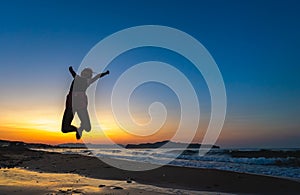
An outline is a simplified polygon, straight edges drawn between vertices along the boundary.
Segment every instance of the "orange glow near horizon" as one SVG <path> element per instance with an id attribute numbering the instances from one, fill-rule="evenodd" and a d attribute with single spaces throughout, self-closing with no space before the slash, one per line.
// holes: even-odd
<path id="1" fill-rule="evenodd" d="M 60 129 L 62 114 L 64 113 L 57 114 L 55 110 L 50 111 L 45 114 L 38 113 L 31 111 L 27 113 L 26 112 L 20 113 L 11 113 L 1 118 L 1 124 L 0 128 L 1 130 L 0 139 L 4 140 L 21 141 L 31 143 L 41 143 L 55 145 L 65 143 L 79 143 L 86 142 L 84 143 L 107 144 L 111 143 L 124 144 L 130 143 L 155 142 L 171 138 L 173 127 L 169 126 L 152 135 L 146 136 L 135 136 L 121 129 L 112 118 L 101 115 L 101 124 L 96 123 L 97 119 L 91 118 L 92 128 L 92 132 L 84 132 L 82 139 L 83 140 L 77 141 L 75 137 L 75 133 L 62 133 Z M 81 123 L 76 115 L 73 124 L 77 126 Z"/>
<path id="2" fill-rule="evenodd" d="M 83 135 L 82 140 L 77 141 L 75 137 L 75 133 L 61 133 L 61 122 L 64 110 L 64 103 L 61 96 L 57 97 L 56 96 L 51 99 L 47 99 L 47 105 L 39 100 L 34 101 L 27 102 L 30 97 L 19 100 L 12 101 L 8 99 L 0 104 L 3 106 L 4 112 L 0 112 L 0 139 L 4 140 L 21 141 L 31 143 L 40 143 L 56 145 L 56 144 L 69 143 L 93 143 L 106 144 L 113 143 L 122 144 L 148 142 L 156 142 L 171 139 L 177 127 L 178 123 L 177 119 L 169 119 L 163 127 L 157 132 L 152 135 L 146 136 L 135 136 L 121 129 L 116 122 L 109 109 L 101 109 L 97 114 L 98 119 L 90 113 L 92 128 L 91 133 L 84 132 Z M 75 126 L 79 126 L 80 122 L 76 114 L 73 123 Z M 148 119 L 142 118 L 134 118 L 138 121 L 143 122 L 147 122 Z M 18 103 L 11 103 L 16 101 Z"/>
<path id="3" fill-rule="evenodd" d="M 1 135 L 0 139 L 5 140 L 17 141 L 21 141 L 29 143 L 41 143 L 46 144 L 55 145 L 63 143 L 70 143 L 70 142 L 74 143 L 76 142 L 81 143 L 81 141 L 77 141 L 75 138 L 75 134 L 70 133 L 68 134 L 64 134 L 60 132 L 53 132 L 42 130 L 35 129 L 31 129 L 11 127 L 5 127 L 1 126 Z"/>
<path id="4" fill-rule="evenodd" d="M 95 130 L 90 131 L 92 132 L 84 132 L 82 139 L 78 141 L 75 137 L 75 133 L 63 133 L 58 130 L 56 132 L 36 129 L 29 129 L 16 127 L 0 126 L 1 130 L 1 134 L 0 139 L 3 140 L 17 141 L 21 141 L 29 143 L 40 143 L 54 145 L 65 143 L 83 143 L 106 144 L 110 144 L 114 143 L 121 144 L 133 143 L 150 142 L 160 141 L 165 139 L 158 139 L 158 136 L 156 135 L 144 137 L 138 137 L 130 134 L 120 129 L 116 130 L 111 130 L 111 132 L 102 132 Z"/>
<path id="5" fill-rule="evenodd" d="M 54 145 L 66 143 L 82 143 L 105 144 L 128 144 L 147 143 L 161 141 L 171 139 L 174 132 L 174 128 L 170 126 L 162 129 L 158 132 L 152 135 L 146 136 L 145 137 L 132 135 L 121 129 L 114 123 L 108 120 L 103 120 L 103 116 L 101 126 L 92 123 L 92 128 L 91 132 L 84 132 L 81 140 L 76 140 L 75 133 L 62 133 L 60 130 L 60 120 L 56 121 L 56 124 L 46 130 L 39 128 L 46 125 L 49 121 L 44 119 L 30 120 L 25 123 L 25 119 L 14 124 L 10 120 L 9 123 L 3 123 L 4 120 L 0 121 L 1 124 L 0 129 L 1 131 L 0 136 L 0 140 L 20 141 L 30 143 L 38 143 Z M 235 124 L 225 123 L 224 127 L 216 144 L 222 147 L 225 146 L 231 146 L 247 144 L 250 145 L 258 141 L 263 142 L 267 135 L 271 135 L 277 139 L 279 139 L 283 136 L 280 133 L 268 128 L 268 126 L 261 124 L 249 124 L 242 126 L 238 126 Z M 202 126 L 197 133 L 193 141 L 196 143 L 201 143 L 206 127 Z M 292 137 L 293 133 L 284 136 Z"/>
<path id="6" fill-rule="evenodd" d="M 97 113 L 97 117 L 99 117 L 99 121 L 91 115 L 92 129 L 90 133 L 84 132 L 83 135 L 82 140 L 78 141 L 75 137 L 75 133 L 62 133 L 60 129 L 61 127 L 61 121 L 64 109 L 63 105 L 58 106 L 49 104 L 42 109 L 38 105 L 29 109 L 21 106 L 18 110 L 14 109 L 6 109 L 5 112 L 0 113 L 0 131 L 1 129 L 0 139 L 4 140 L 21 141 L 31 143 L 41 143 L 55 145 L 65 143 L 86 143 L 105 144 L 114 143 L 121 144 L 151 142 L 161 141 L 171 139 L 178 126 L 178 121 L 174 121 L 177 119 L 170 119 L 159 131 L 152 135 L 146 136 L 135 136 L 123 130 L 117 125 L 115 120 L 107 110 L 102 110 Z M 264 128 L 262 124 L 258 125 L 248 123 L 246 124 L 237 123 L 226 123 L 217 144 L 234 145 L 234 143 L 242 143 L 247 141 L 251 136 L 251 140 L 257 140 L 260 136 L 261 131 L 256 130 Z M 193 142 L 201 142 L 204 133 L 207 127 L 207 121 L 202 122 Z M 76 115 L 73 122 L 77 126 L 81 123 Z M 256 129 L 255 133 L 252 129 Z M 241 129 L 247 130 L 246 132 Z M 144 122 L 146 120 L 140 120 Z"/>

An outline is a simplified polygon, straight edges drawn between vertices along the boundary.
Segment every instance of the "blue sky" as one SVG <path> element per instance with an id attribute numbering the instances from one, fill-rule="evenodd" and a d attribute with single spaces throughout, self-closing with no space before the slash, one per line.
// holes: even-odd
<path id="1" fill-rule="evenodd" d="M 227 119 L 219 143 L 226 146 L 237 146 L 254 147 L 258 146 L 281 147 L 299 147 L 300 129 L 299 117 L 300 111 L 299 101 L 300 97 L 299 77 L 300 29 L 300 4 L 296 1 L 219 1 L 61 1 L 0 1 L 0 84 L 1 116 L 10 111 L 15 110 L 19 107 L 26 108 L 43 109 L 45 104 L 63 106 L 64 101 L 71 79 L 67 70 L 68 66 L 72 65 L 77 69 L 86 54 L 97 42 L 115 32 L 132 26 L 149 24 L 164 25 L 179 29 L 191 35 L 200 41 L 208 50 L 214 58 L 223 76 L 226 88 L 228 101 Z M 144 50 L 136 51 L 137 56 L 129 53 L 120 57 L 119 61 L 131 55 L 140 57 L 132 58 L 134 63 L 140 60 L 156 58 L 170 62 L 176 66 L 176 62 L 181 63 L 189 63 L 170 52 L 148 48 L 148 51 Z M 189 74 L 193 84 L 197 85 L 196 80 L 202 76 L 186 68 L 185 72 Z M 197 88 L 198 94 L 206 90 L 202 80 Z M 203 92 L 204 99 L 200 104 L 207 108 L 208 95 Z M 115 77 L 104 80 L 102 86 L 111 85 Z M 164 98 L 172 97 L 173 104 L 176 108 L 176 100 L 171 93 Z M 121 71 L 117 66 L 112 64 L 112 70 Z M 157 86 L 153 85 L 151 89 L 155 91 Z M 140 95 L 146 93 L 141 89 Z"/>

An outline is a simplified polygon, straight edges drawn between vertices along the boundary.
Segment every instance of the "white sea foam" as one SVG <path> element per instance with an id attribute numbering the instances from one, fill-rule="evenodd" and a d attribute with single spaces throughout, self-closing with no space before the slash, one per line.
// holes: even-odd
<path id="1" fill-rule="evenodd" d="M 246 173 L 262 174 L 266 175 L 284 177 L 295 179 L 300 179 L 300 167 L 299 165 L 300 159 L 295 157 L 279 158 L 255 157 L 232 157 L 228 151 L 229 150 L 216 149 L 211 151 L 204 156 L 199 156 L 196 150 L 190 150 L 180 151 L 184 153 L 176 157 L 177 151 L 173 149 L 122 149 L 108 148 L 100 149 L 102 148 L 88 149 L 47 149 L 47 151 L 59 152 L 65 154 L 78 154 L 90 156 L 95 155 L 99 157 L 104 157 L 127 160 L 142 162 L 147 162 L 157 164 L 164 164 L 171 159 L 176 159 L 168 163 L 171 165 L 187 167 L 204 168 L 224 170 Z M 246 150 L 249 151 L 257 151 L 257 149 L 253 150 Z"/>

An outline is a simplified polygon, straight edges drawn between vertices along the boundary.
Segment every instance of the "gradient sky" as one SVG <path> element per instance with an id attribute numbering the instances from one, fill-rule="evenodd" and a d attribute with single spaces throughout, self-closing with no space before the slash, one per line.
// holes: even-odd
<path id="1" fill-rule="evenodd" d="M 133 26 L 151 24 L 169 26 L 184 31 L 199 40 L 211 54 L 218 65 L 224 79 L 228 101 L 226 120 L 221 134 L 217 143 L 223 147 L 300 147 L 300 104 L 300 80 L 299 76 L 300 66 L 300 20 L 300 3 L 296 1 L 221 1 L 153 1 L 0 1 L 0 125 L 1 130 L 0 139 L 7 139 L 49 143 L 75 142 L 75 134 L 61 134 L 60 129 L 61 118 L 63 113 L 65 97 L 72 79 L 68 71 L 68 66 L 73 65 L 75 71 L 89 50 L 102 39 L 117 31 Z M 111 76 L 101 79 L 101 84 L 97 86 L 97 111 L 104 130 L 115 140 L 120 143 L 148 141 L 158 141 L 169 138 L 178 122 L 178 99 L 168 87 L 155 83 L 148 83 L 137 89 L 132 97 L 132 111 L 137 120 L 144 122 L 148 120 L 146 111 L 150 103 L 157 100 L 164 102 L 169 111 L 168 120 L 164 127 L 158 135 L 146 138 L 135 138 L 121 133 L 109 115 L 110 110 L 107 104 L 108 92 L 122 71 L 139 62 L 151 60 L 164 61 L 178 68 L 189 77 L 199 96 L 201 111 L 200 129 L 194 141 L 200 141 L 202 129 L 206 128 L 210 109 L 209 93 L 202 77 L 187 60 L 173 52 L 157 48 L 141 48 L 123 53 L 110 64 Z M 84 136 L 93 138 L 92 134 L 85 134 Z"/>

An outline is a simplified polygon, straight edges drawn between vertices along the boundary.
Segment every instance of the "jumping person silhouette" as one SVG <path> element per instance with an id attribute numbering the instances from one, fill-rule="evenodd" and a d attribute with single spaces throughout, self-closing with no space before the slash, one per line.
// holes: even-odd
<path id="1" fill-rule="evenodd" d="M 90 120 L 87 108 L 88 102 L 87 98 L 86 93 L 87 88 L 93 83 L 100 78 L 110 73 L 108 71 L 101 73 L 97 74 L 96 76 L 92 77 L 93 71 L 89 68 L 85 68 L 81 73 L 79 77 L 70 65 L 69 70 L 74 79 L 72 82 L 69 92 L 66 99 L 66 106 L 63 117 L 61 130 L 63 133 L 76 132 L 76 139 L 80 139 L 82 135 L 83 130 L 90 132 L 91 128 Z M 76 112 L 81 122 L 79 129 L 71 124 Z"/>

